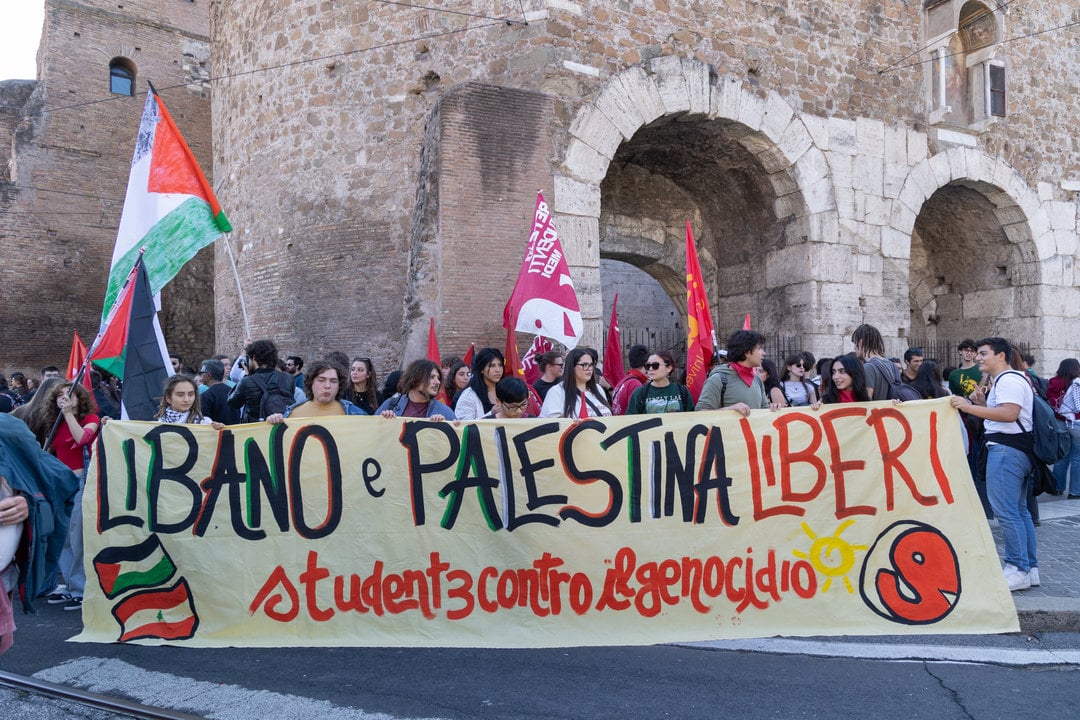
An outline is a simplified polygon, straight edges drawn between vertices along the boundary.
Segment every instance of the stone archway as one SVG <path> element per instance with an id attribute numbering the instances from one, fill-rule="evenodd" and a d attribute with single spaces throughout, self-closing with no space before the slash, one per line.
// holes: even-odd
<path id="1" fill-rule="evenodd" d="M 725 332 L 749 310 L 762 326 L 812 333 L 813 315 L 789 312 L 828 262 L 827 255 L 811 251 L 811 243 L 825 240 L 821 216 L 834 213 L 835 205 L 827 162 L 799 116 L 774 92 L 762 97 L 737 78 L 719 78 L 713 69 L 698 61 L 668 56 L 631 68 L 612 78 L 593 102 L 582 107 L 573 121 L 563 162 L 556 168 L 554 209 L 574 276 L 585 291 L 578 290 L 586 322 L 586 341 L 598 341 L 601 300 L 600 258 L 626 261 L 650 272 L 680 309 L 685 306 L 684 222 L 692 222 L 719 333 Z"/>
<path id="2" fill-rule="evenodd" d="M 1041 262 L 1056 253 L 1050 228 L 1037 196 L 1007 164 L 973 150 L 953 148 L 914 167 L 900 194 L 901 212 L 894 214 L 894 229 L 910 238 L 909 272 L 911 331 L 913 337 L 952 339 L 995 334 L 1039 345 L 1043 344 L 1039 285 L 1044 282 Z"/>

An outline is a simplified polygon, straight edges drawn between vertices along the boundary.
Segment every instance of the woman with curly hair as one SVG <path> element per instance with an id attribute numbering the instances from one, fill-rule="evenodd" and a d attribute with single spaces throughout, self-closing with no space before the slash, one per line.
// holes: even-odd
<path id="1" fill-rule="evenodd" d="M 83 386 L 64 381 L 49 388 L 39 414 L 42 426 L 51 429 L 59 416 L 61 420 L 51 446 L 45 449 L 54 453 L 58 459 L 79 476 L 79 491 L 74 495 L 68 527 L 68 536 L 60 556 L 58 565 L 66 584 L 65 590 L 51 593 L 47 601 L 51 604 L 64 603 L 64 610 L 80 610 L 86 580 L 83 561 L 82 501 L 86 467 L 89 463 L 91 447 L 101 425 L 89 392 Z M 45 576 L 49 577 L 54 570 L 47 566 Z"/>

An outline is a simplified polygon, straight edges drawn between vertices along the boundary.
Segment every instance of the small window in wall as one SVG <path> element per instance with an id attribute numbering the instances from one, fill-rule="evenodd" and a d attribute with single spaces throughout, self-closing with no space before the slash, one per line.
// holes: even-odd
<path id="1" fill-rule="evenodd" d="M 134 66 L 131 62 L 124 58 L 115 58 L 110 62 L 109 83 L 111 93 L 132 96 L 134 95 L 135 87 L 135 79 L 136 75 Z"/>
<path id="2" fill-rule="evenodd" d="M 988 80 L 989 96 L 989 115 L 993 116 L 1002 117 L 1006 117 L 1005 76 L 1005 69 L 1002 65 L 988 64 L 988 70 L 989 76 Z"/>

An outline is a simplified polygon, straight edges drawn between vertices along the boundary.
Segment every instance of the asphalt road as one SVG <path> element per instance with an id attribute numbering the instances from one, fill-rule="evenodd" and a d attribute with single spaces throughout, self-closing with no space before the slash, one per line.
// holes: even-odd
<path id="1" fill-rule="evenodd" d="M 517 650 L 350 648 L 208 649 L 65 643 L 79 628 L 77 614 L 43 606 L 37 616 L 17 615 L 16 647 L 0 658 L 0 668 L 221 720 L 263 720 L 267 718 L 471 718 L 755 718 L 996 719 L 1037 712 L 1041 718 L 1073 718 L 1080 699 L 1080 635 L 1062 634 L 971 637 L 818 639 L 775 646 L 789 655 L 726 648 L 722 645 Z M 0 693 L 0 716 L 15 718 L 111 718 L 97 711 L 75 713 L 70 707 L 13 693 Z M 917 642 L 916 656 L 938 657 L 931 647 L 961 649 L 968 662 L 874 659 L 836 656 L 884 652 L 903 645 L 901 656 L 910 657 Z M 833 658 L 802 655 L 804 647 Z"/>

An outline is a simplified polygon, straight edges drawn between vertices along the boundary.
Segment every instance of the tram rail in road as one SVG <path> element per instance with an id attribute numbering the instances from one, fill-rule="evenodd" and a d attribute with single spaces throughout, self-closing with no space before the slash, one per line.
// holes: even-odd
<path id="1" fill-rule="evenodd" d="M 203 720 L 200 716 L 193 715 L 112 697 L 13 673 L 0 671 L 0 686 L 75 703 L 86 707 L 90 707 L 136 718 L 151 720 Z"/>

